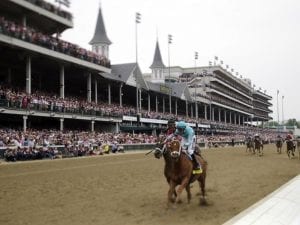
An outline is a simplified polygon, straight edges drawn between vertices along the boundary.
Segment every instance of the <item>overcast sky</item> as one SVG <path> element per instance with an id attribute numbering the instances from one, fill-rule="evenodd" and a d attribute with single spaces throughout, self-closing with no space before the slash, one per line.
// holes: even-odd
<path id="1" fill-rule="evenodd" d="M 279 121 L 282 121 L 282 96 L 284 96 L 283 105 L 284 119 L 294 118 L 300 120 L 300 63 L 300 0 L 125 0 L 72 0 L 70 10 L 74 17 L 74 28 L 64 32 L 62 38 L 86 48 L 91 49 L 88 44 L 94 33 L 100 1 L 105 25 L 108 36 L 113 43 L 110 47 L 110 59 L 113 64 L 135 62 L 135 12 L 141 12 L 141 22 L 138 26 L 138 60 L 143 73 L 148 72 L 153 59 L 156 39 L 158 38 L 164 63 L 168 66 L 168 34 L 173 35 L 173 42 L 170 46 L 170 66 L 194 67 L 194 51 L 199 52 L 198 66 L 205 66 L 217 56 L 233 69 L 244 77 L 251 79 L 258 89 L 260 87 L 273 97 L 271 109 L 275 112 L 270 116 L 277 122 L 277 90 L 279 90 Z"/>

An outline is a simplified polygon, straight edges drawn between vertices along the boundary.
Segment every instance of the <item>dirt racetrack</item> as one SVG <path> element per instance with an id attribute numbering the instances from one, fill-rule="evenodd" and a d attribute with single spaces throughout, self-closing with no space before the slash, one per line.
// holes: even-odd
<path id="1" fill-rule="evenodd" d="M 208 162 L 207 192 L 208 206 L 199 206 L 198 191 L 198 184 L 193 184 L 192 191 L 192 201 L 188 205 L 186 201 L 186 195 L 184 191 L 183 198 L 184 202 L 175 209 L 166 209 L 166 203 L 168 186 L 163 175 L 164 160 L 155 159 L 152 154 L 147 156 L 143 153 L 130 154 L 131 153 L 83 158 L 15 163 L 0 163 L 0 225 L 90 225 L 131 225 L 140 224 L 144 225 L 179 224 L 199 224 L 216 225 L 221 224 L 276 189 L 295 176 L 300 173 L 300 161 L 296 158 L 289 160 L 284 152 L 280 155 L 276 153 L 274 145 L 265 146 L 264 157 L 257 157 L 245 152 L 245 147 L 221 148 L 206 150 L 202 153 Z"/>

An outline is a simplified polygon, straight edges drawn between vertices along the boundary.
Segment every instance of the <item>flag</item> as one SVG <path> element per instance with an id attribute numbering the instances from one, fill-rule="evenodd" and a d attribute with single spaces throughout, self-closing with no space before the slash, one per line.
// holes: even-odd
<path id="1" fill-rule="evenodd" d="M 218 59 L 218 57 L 216 55 L 215 58 L 216 62 Z"/>
<path id="2" fill-rule="evenodd" d="M 279 94 L 279 90 L 277 90 L 277 96 Z"/>

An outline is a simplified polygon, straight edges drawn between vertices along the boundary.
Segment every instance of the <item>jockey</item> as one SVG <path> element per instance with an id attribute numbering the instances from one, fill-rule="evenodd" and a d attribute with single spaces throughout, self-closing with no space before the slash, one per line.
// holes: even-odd
<path id="1" fill-rule="evenodd" d="M 286 136 L 286 140 L 290 141 L 294 141 L 292 140 L 294 139 L 292 133 L 290 133 Z"/>
<path id="2" fill-rule="evenodd" d="M 194 173 L 198 173 L 196 174 L 202 173 L 201 165 L 200 164 L 197 160 L 194 153 L 195 148 L 195 144 L 196 138 L 194 132 L 194 130 L 184 122 L 182 121 L 181 121 L 177 123 L 176 128 L 177 128 L 175 134 L 176 134 L 182 137 L 181 144 L 182 148 L 186 150 L 186 151 L 191 157 L 196 166 L 196 168 L 194 171 Z"/>
<path id="3" fill-rule="evenodd" d="M 174 134 L 176 130 L 176 124 L 175 119 L 169 119 L 168 122 L 168 127 L 166 131 L 167 138 L 170 134 L 171 135 Z"/>

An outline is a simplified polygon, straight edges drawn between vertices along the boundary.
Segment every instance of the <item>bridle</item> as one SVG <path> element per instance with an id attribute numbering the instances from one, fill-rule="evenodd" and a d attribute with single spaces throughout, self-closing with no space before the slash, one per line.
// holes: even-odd
<path id="1" fill-rule="evenodd" d="M 181 154 L 182 149 L 181 147 L 181 143 L 177 140 L 172 140 L 170 146 L 171 144 L 170 148 L 172 147 L 172 143 L 176 142 L 177 143 L 179 144 L 179 150 L 177 151 L 173 150 L 175 151 L 170 151 L 170 154 L 171 158 L 176 159 L 178 159 Z"/>

